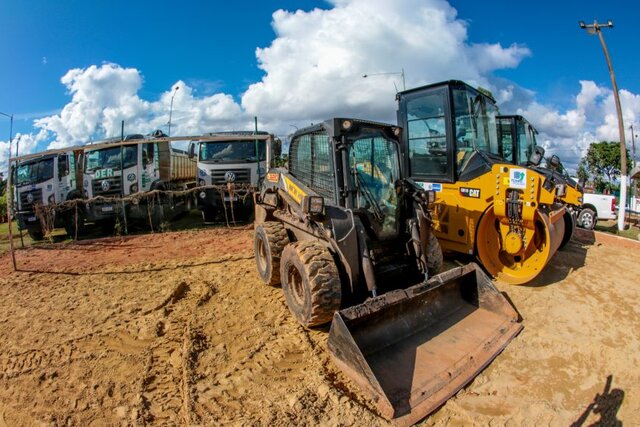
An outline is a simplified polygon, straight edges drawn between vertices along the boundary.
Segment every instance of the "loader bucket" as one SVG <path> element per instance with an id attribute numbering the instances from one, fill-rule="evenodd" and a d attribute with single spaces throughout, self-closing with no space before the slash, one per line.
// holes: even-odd
<path id="1" fill-rule="evenodd" d="M 437 408 L 472 379 L 500 353 L 522 328 L 517 312 L 491 282 L 488 277 L 476 264 L 472 263 L 440 274 L 421 284 L 402 290 L 393 291 L 335 313 L 328 341 L 329 351 L 336 365 L 371 397 L 384 417 L 401 425 L 414 424 Z"/>

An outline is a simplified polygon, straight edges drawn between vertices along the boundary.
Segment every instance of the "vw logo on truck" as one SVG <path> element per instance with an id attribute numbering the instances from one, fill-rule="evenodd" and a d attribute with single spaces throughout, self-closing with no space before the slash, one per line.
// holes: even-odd
<path id="1" fill-rule="evenodd" d="M 109 190 L 110 189 L 110 185 L 109 181 L 105 180 L 101 182 L 101 189 L 105 192 Z"/>
<path id="2" fill-rule="evenodd" d="M 235 182 L 236 178 L 236 177 L 235 173 L 231 171 L 227 171 L 224 176 L 226 182 L 230 183 Z"/>

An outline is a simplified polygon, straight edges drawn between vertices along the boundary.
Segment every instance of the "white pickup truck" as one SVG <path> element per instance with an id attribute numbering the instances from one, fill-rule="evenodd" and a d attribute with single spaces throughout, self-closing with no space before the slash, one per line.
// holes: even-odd
<path id="1" fill-rule="evenodd" d="M 611 195 L 594 194 L 590 193 L 584 193 L 582 206 L 577 216 L 577 226 L 587 229 L 594 229 L 598 219 L 607 220 L 616 219 L 616 200 L 615 196 Z"/>

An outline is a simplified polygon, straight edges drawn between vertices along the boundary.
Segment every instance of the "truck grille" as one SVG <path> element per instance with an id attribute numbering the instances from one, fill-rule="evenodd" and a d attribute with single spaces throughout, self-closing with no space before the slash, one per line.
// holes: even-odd
<path id="1" fill-rule="evenodd" d="M 36 202 L 42 204 L 42 190 L 43 189 L 39 188 L 31 191 L 26 191 L 20 192 L 20 210 L 33 210 L 33 206 Z M 29 202 L 29 194 L 31 194 L 33 198 L 31 202 Z"/>
<path id="2" fill-rule="evenodd" d="M 249 184 L 251 181 L 251 169 L 219 169 L 215 170 L 211 170 L 212 184 L 215 185 L 226 184 L 227 182 L 225 176 L 229 171 L 235 175 L 235 179 L 233 182 L 237 184 Z"/>
<path id="3" fill-rule="evenodd" d="M 119 196 L 121 193 L 121 176 L 117 176 L 103 179 L 93 179 L 92 183 L 93 196 Z M 105 191 L 102 184 L 104 181 L 109 182 L 108 190 Z"/>

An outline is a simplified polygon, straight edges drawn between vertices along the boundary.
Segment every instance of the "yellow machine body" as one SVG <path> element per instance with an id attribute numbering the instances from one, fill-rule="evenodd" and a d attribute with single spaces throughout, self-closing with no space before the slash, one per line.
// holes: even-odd
<path id="1" fill-rule="evenodd" d="M 490 173 L 484 174 L 470 181 L 438 184 L 435 205 L 433 209 L 434 232 L 444 250 L 476 255 L 490 274 L 508 283 L 523 284 L 535 278 L 545 266 L 557 250 L 564 234 L 564 207 L 554 204 L 555 193 L 542 187 L 544 177 L 532 170 L 514 165 L 494 164 Z M 520 220 L 516 225 L 508 216 L 509 197 L 512 192 L 517 192 Z M 524 174 L 523 178 L 518 180 L 517 187 L 513 188 L 513 178 Z M 433 184 L 422 185 L 433 188 Z M 554 209 L 544 209 L 551 205 Z"/>

